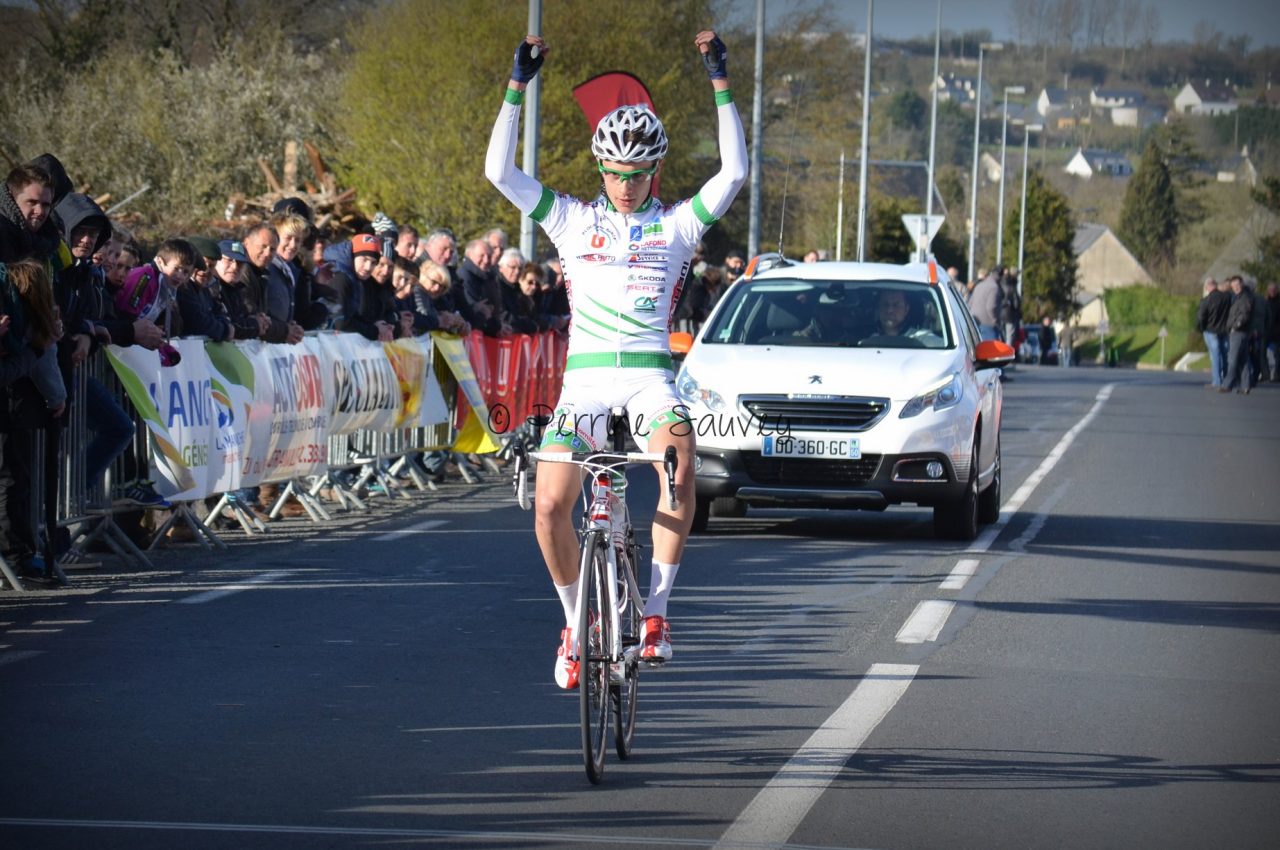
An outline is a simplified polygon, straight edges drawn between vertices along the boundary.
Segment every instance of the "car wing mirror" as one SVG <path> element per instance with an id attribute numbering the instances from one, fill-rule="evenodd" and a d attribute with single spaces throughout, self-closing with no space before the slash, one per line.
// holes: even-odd
<path id="1" fill-rule="evenodd" d="M 987 340 L 979 343 L 976 348 L 975 355 L 975 367 L 980 368 L 988 368 L 1002 366 L 1013 362 L 1016 355 L 1014 349 L 1004 342 L 997 340 Z"/>
<path id="2" fill-rule="evenodd" d="M 669 343 L 670 349 L 673 354 L 687 354 L 691 348 L 693 343 L 693 336 L 685 332 L 672 332 L 669 337 Z"/>

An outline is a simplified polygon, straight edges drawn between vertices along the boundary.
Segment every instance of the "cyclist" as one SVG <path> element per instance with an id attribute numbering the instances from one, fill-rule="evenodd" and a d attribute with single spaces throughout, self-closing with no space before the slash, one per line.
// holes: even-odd
<path id="1" fill-rule="evenodd" d="M 542 444 L 545 451 L 587 451 L 605 448 L 609 409 L 624 406 L 638 444 L 658 454 L 675 445 L 678 455 L 676 485 L 678 508 L 671 511 L 660 498 L 652 530 L 654 558 L 641 642 L 641 659 L 659 664 L 672 656 L 666 606 L 693 518 L 694 428 L 675 392 L 668 334 L 681 288 L 700 238 L 726 211 L 748 175 L 745 138 L 729 86 L 725 46 L 713 31 L 702 31 L 694 39 L 715 92 L 722 167 L 693 198 L 669 206 L 656 198 L 651 191 L 669 145 L 660 119 L 647 106 L 623 106 L 609 111 L 598 123 L 590 143 L 602 181 L 601 195 L 588 202 L 553 192 L 514 166 L 521 103 L 527 83 L 536 75 L 549 51 L 540 36 L 528 35 L 516 50 L 512 74 L 487 151 L 486 176 L 520 211 L 537 221 L 557 248 L 570 295 L 572 320 L 562 393 Z M 581 485 L 580 470 L 569 464 L 545 464 L 538 470 L 536 494 L 536 536 L 567 618 L 557 652 L 554 675 L 560 687 L 575 688 L 578 676 L 577 645 L 578 544 L 572 520 Z"/>

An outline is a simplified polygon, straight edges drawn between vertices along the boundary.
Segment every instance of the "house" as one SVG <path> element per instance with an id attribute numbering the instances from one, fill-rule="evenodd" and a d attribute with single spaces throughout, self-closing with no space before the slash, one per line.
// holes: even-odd
<path id="1" fill-rule="evenodd" d="M 1233 86 L 1225 85 L 1212 85 L 1208 79 L 1203 82 L 1188 82 L 1174 98 L 1174 111 L 1180 114 L 1205 115 L 1213 115 L 1228 114 L 1237 110 L 1238 104 Z"/>
<path id="2" fill-rule="evenodd" d="M 963 104 L 971 104 L 975 101 L 977 94 L 977 81 L 975 77 L 959 76 L 949 72 L 938 76 L 931 85 L 930 90 L 937 89 L 939 101 L 953 101 Z M 989 84 L 984 80 L 982 84 L 981 95 L 983 104 L 991 105 L 993 98 L 993 94 Z"/>
<path id="3" fill-rule="evenodd" d="M 1164 110 L 1157 107 L 1142 105 L 1112 107 L 1110 111 L 1111 121 L 1114 126 L 1145 129 L 1162 121 L 1165 116 Z"/>
<path id="4" fill-rule="evenodd" d="M 1076 153 L 1063 169 L 1068 173 L 1088 180 L 1095 174 L 1104 174 L 1114 177 L 1131 175 L 1134 169 L 1125 155 L 1101 150 L 1078 148 Z"/>
<path id="5" fill-rule="evenodd" d="M 1256 187 L 1258 182 L 1258 172 L 1250 157 L 1247 144 L 1245 145 L 1239 155 L 1229 157 L 1222 163 L 1217 171 L 1216 178 L 1218 182 L 1229 183 L 1242 183 L 1251 187 Z"/>
<path id="6" fill-rule="evenodd" d="M 1079 306 L 1079 324 L 1093 327 L 1105 317 L 1103 293 L 1106 289 L 1134 284 L 1153 285 L 1152 277 L 1107 226 L 1095 223 L 1084 223 L 1077 226 L 1073 242 L 1073 250 L 1077 259 L 1077 284 L 1076 301 Z"/>
<path id="7" fill-rule="evenodd" d="M 1056 88 L 1044 88 L 1036 100 L 1036 111 L 1046 120 L 1062 114 L 1076 114 L 1085 103 L 1084 98 L 1079 92 Z"/>
<path id="8" fill-rule="evenodd" d="M 1110 110 L 1120 107 L 1133 107 L 1142 105 L 1145 101 L 1144 93 L 1134 90 L 1107 89 L 1095 88 L 1090 92 L 1089 101 L 1092 106 L 1098 109 Z"/>

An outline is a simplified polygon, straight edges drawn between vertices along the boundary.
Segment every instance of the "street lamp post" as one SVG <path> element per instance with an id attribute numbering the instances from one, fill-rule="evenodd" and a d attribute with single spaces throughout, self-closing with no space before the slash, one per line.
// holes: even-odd
<path id="1" fill-rule="evenodd" d="M 1024 86 L 1008 86 L 1003 89 L 1004 94 L 1002 118 L 1002 135 L 1000 169 L 1000 189 L 998 207 L 996 264 L 1000 265 L 1002 261 L 1003 231 L 1004 205 L 1006 190 L 1005 176 L 1006 160 L 1007 132 L 1008 98 L 1009 94 L 1024 94 L 1026 90 Z"/>
<path id="2" fill-rule="evenodd" d="M 1024 125 L 1024 163 L 1022 181 L 1021 204 L 1019 227 L 1017 288 L 1019 299 L 1021 299 L 1025 274 L 1024 257 L 1026 218 L 1026 198 L 1029 152 L 1029 139 L 1032 132 L 1039 132 L 1043 131 L 1043 125 Z"/>
<path id="3" fill-rule="evenodd" d="M 977 227 L 977 200 L 980 128 L 982 97 L 982 82 L 984 53 L 988 50 L 997 51 L 1003 49 L 1003 43 L 995 42 L 981 42 L 979 46 L 979 57 L 977 85 L 975 95 L 975 121 L 971 192 L 970 231 L 968 266 L 968 281 L 973 282 L 974 275 Z"/>

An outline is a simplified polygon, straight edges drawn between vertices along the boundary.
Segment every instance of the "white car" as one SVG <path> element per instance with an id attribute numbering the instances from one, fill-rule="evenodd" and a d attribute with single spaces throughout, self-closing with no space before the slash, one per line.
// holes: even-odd
<path id="1" fill-rule="evenodd" d="M 767 255 L 753 262 L 746 275 L 723 296 L 686 355 L 676 382 L 697 435 L 695 532 L 704 530 L 711 516 L 743 516 L 748 506 L 871 509 L 906 503 L 933 507 L 935 532 L 941 537 L 967 540 L 999 516 L 1001 465 L 1000 430 L 1002 402 L 1000 367 L 1014 360 L 1013 349 L 999 341 L 980 342 L 977 326 L 945 275 L 933 262 L 902 265 L 836 262 L 794 264 L 773 255 L 771 268 Z"/>

